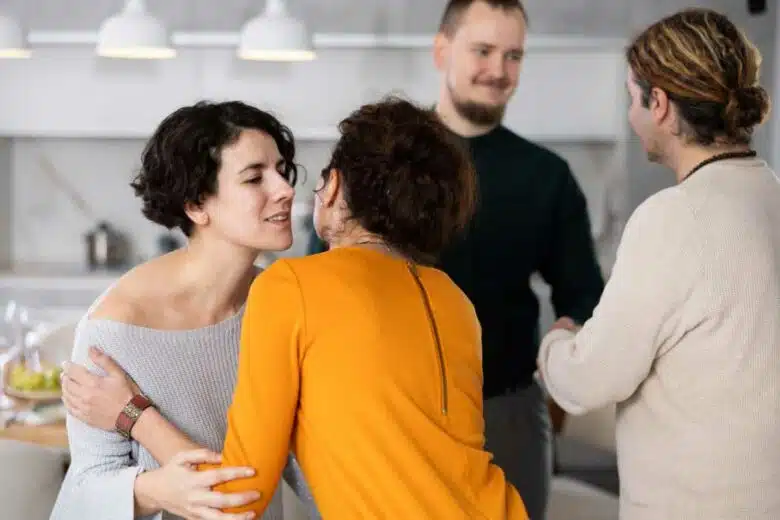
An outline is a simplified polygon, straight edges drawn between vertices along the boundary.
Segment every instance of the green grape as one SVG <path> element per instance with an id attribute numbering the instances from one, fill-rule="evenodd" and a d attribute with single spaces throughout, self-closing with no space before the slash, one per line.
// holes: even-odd
<path id="1" fill-rule="evenodd" d="M 61 369 L 57 368 L 49 368 L 44 373 L 44 388 L 47 390 L 60 390 L 60 377 Z"/>
<path id="2" fill-rule="evenodd" d="M 43 391 L 41 390 L 53 391 L 60 390 L 60 376 L 61 370 L 59 367 L 53 368 L 48 368 L 42 372 L 37 372 L 29 370 L 21 365 L 16 365 L 11 370 L 8 384 L 13 388 L 24 391 Z"/>

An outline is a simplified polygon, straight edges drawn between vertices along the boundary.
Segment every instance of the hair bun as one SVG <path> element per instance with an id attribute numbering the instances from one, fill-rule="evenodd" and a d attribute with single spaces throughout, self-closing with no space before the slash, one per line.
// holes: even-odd
<path id="1" fill-rule="evenodd" d="M 751 86 L 731 90 L 728 101 L 724 111 L 724 118 L 728 127 L 732 130 L 750 128 L 762 123 L 769 112 L 770 108 L 770 104 L 769 95 L 763 87 L 759 86 Z"/>

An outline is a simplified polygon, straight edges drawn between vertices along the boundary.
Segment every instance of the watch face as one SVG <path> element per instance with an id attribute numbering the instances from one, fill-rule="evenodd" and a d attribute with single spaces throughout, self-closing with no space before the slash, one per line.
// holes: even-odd
<path id="1" fill-rule="evenodd" d="M 142 410 L 137 407 L 133 405 L 130 405 L 127 410 L 127 414 L 133 421 L 137 420 L 140 416 L 142 412 Z"/>
<path id="2" fill-rule="evenodd" d="M 125 406 L 116 421 L 116 430 L 126 438 L 131 438 L 130 433 L 137 420 L 142 414 L 144 410 L 152 405 L 151 401 L 143 395 L 139 394 L 131 399 Z"/>

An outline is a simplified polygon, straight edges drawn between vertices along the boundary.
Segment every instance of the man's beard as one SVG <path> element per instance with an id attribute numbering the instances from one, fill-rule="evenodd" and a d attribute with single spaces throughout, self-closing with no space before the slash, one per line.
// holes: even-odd
<path id="1" fill-rule="evenodd" d="M 658 143 L 652 139 L 648 139 L 647 143 L 643 143 L 645 148 L 645 153 L 648 161 L 652 163 L 663 164 L 664 158 L 660 147 Z"/>
<path id="2" fill-rule="evenodd" d="M 502 121 L 506 106 L 500 105 L 491 106 L 471 101 L 453 100 L 455 108 L 459 115 L 475 125 L 484 126 L 491 126 L 499 124 Z"/>
<path id="3" fill-rule="evenodd" d="M 448 85 L 452 102 L 455 109 L 461 117 L 476 125 L 483 126 L 493 126 L 501 123 L 506 109 L 506 104 L 494 105 L 490 105 L 473 101 L 462 99 L 458 96 L 452 87 L 452 85 Z M 498 87 L 503 88 L 505 83 L 499 83 Z"/>
<path id="4" fill-rule="evenodd" d="M 655 151 L 649 150 L 646 152 L 646 156 L 649 162 L 661 164 L 662 162 L 662 158 L 661 154 Z"/>

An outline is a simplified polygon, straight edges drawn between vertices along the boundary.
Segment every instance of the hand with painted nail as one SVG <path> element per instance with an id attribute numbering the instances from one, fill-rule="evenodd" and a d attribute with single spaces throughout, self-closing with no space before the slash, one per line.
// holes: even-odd
<path id="1" fill-rule="evenodd" d="M 202 471 L 197 471 L 197 465 L 205 463 L 219 463 L 221 459 L 220 455 L 205 449 L 198 449 L 179 453 L 161 468 L 143 474 L 137 479 L 135 491 L 137 498 L 154 505 L 156 509 L 164 510 L 181 517 L 193 520 L 249 520 L 255 518 L 255 514 L 251 512 L 234 514 L 221 512 L 221 509 L 246 505 L 262 497 L 258 491 L 249 491 L 229 494 L 212 491 L 213 486 L 229 481 L 254 476 L 254 471 L 249 468 L 227 467 Z"/>
<path id="2" fill-rule="evenodd" d="M 64 363 L 62 375 L 62 395 L 64 404 L 71 415 L 92 427 L 108 431 L 114 430 L 119 414 L 132 397 L 141 391 L 135 383 L 112 358 L 93 346 L 89 353 L 90 359 L 96 366 L 104 371 L 105 375 L 96 374 L 81 365 L 70 363 Z"/>

